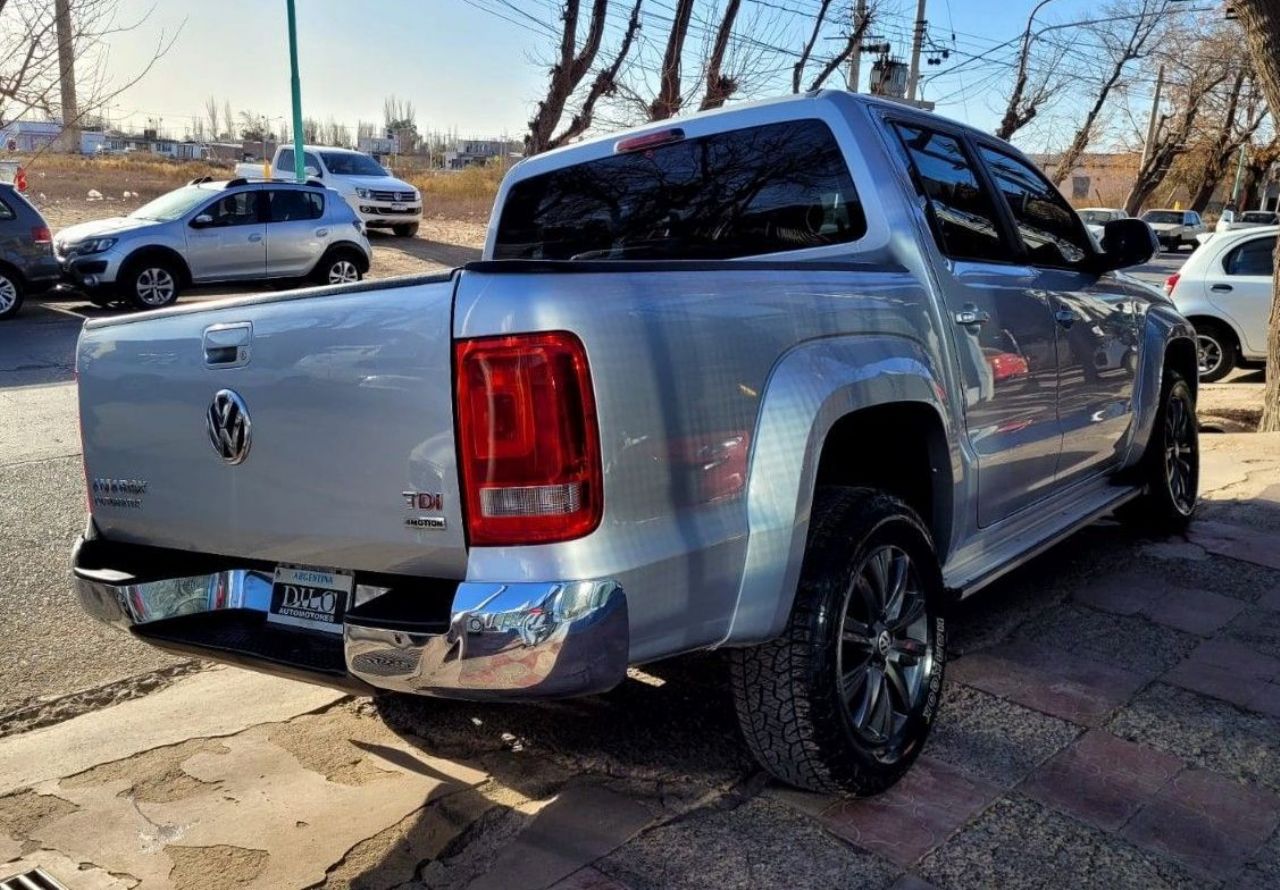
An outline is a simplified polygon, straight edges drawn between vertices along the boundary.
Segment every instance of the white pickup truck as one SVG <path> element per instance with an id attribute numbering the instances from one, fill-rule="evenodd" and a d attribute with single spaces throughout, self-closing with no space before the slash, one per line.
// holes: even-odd
<path id="1" fill-rule="evenodd" d="M 408 237 L 417 234 L 422 214 L 422 195 L 415 187 L 393 176 L 370 155 L 350 149 L 304 145 L 304 165 L 307 177 L 339 192 L 369 229 L 390 229 L 398 236 Z M 295 150 L 290 144 L 278 147 L 270 164 L 272 178 L 293 180 L 295 176 Z M 261 178 L 265 171 L 261 162 L 244 162 L 236 166 L 236 176 L 250 179 Z"/>
<path id="2" fill-rule="evenodd" d="M 72 558 L 82 603 L 90 613 L 159 646 L 344 686 L 463 698 L 521 699 L 599 693 L 625 681 L 628 666 L 698 650 L 725 649 L 732 692 L 748 747 L 774 776 L 807 788 L 871 794 L 896 781 L 919 753 L 940 704 L 949 605 L 1117 507 L 1148 528 L 1184 528 L 1197 505 L 1196 333 L 1164 295 L 1115 270 L 1149 260 L 1157 246 L 1149 226 L 1132 218 L 1107 222 L 1099 245 L 1044 175 L 1007 143 L 943 118 L 870 97 L 831 91 L 736 107 L 586 142 L 522 161 L 503 180 L 481 260 L 451 273 L 235 299 L 87 323 L 78 346 L 80 413 L 91 518 Z"/>

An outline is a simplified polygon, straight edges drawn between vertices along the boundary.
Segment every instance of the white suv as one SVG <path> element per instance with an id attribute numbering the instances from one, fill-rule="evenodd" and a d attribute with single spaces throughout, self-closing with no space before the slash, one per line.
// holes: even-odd
<path id="1" fill-rule="evenodd" d="M 1179 309 L 1195 326 L 1198 340 L 1201 381 L 1211 382 L 1222 379 L 1236 366 L 1265 362 L 1268 325 L 1273 293 L 1274 252 L 1280 227 L 1266 226 L 1219 233 L 1196 250 L 1179 271 L 1167 279 L 1165 288 Z"/>

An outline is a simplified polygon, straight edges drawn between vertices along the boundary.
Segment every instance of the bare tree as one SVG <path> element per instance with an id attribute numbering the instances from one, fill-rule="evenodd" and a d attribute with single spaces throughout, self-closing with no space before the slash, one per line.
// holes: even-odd
<path id="1" fill-rule="evenodd" d="M 601 98 L 615 95 L 618 87 L 618 79 L 620 68 L 627 57 L 640 26 L 641 0 L 636 0 L 630 16 L 621 42 L 610 64 L 598 73 L 581 104 L 564 130 L 549 141 L 547 149 L 556 148 L 578 137 L 589 128 L 593 120 L 595 106 Z"/>
<path id="2" fill-rule="evenodd" d="M 1273 0 L 1235 0 L 1234 7 L 1244 30 L 1247 48 L 1254 74 L 1261 86 L 1273 115 L 1280 115 L 1280 5 Z M 1265 431 L 1280 431 L 1280 275 L 1273 274 L 1273 294 L 1269 327 L 1266 384 L 1260 430 Z"/>
<path id="3" fill-rule="evenodd" d="M 673 116 L 680 111 L 683 101 L 681 87 L 681 71 L 684 45 L 687 38 L 695 0 L 678 0 L 671 28 L 668 34 L 665 50 L 659 74 L 659 91 L 649 107 L 648 114 L 650 120 L 662 120 Z"/>
<path id="4" fill-rule="evenodd" d="M 206 100 L 204 108 L 209 126 L 209 132 L 212 139 L 218 139 L 220 135 L 219 122 L 219 114 L 218 103 L 213 95 L 209 95 Z"/>
<path id="5" fill-rule="evenodd" d="M 562 144 L 585 130 L 590 124 L 595 103 L 601 96 L 612 92 L 616 87 L 617 72 L 631 47 L 639 24 L 639 1 L 633 10 L 625 35 L 613 60 L 604 70 L 605 80 L 597 78 L 588 92 L 588 98 L 568 126 L 575 131 L 571 136 L 567 131 L 557 136 L 555 132 L 565 114 L 570 100 L 591 71 L 602 44 L 609 5 L 607 0 L 593 0 L 585 35 L 579 46 L 579 30 L 581 0 L 565 0 L 562 12 L 562 27 L 557 57 L 549 72 L 549 82 L 545 97 L 538 104 L 525 137 L 525 146 L 527 154 L 534 154 Z"/>
<path id="6" fill-rule="evenodd" d="M 724 103 L 738 88 L 738 80 L 726 71 L 725 64 L 731 36 L 741 7 L 741 0 L 729 0 L 721 18 L 706 69 L 706 83 L 704 96 L 698 110 L 705 110 L 721 107 Z"/>
<path id="7" fill-rule="evenodd" d="M 1259 189 L 1263 186 L 1264 179 L 1280 159 L 1280 133 L 1276 133 L 1268 142 L 1261 144 L 1251 144 L 1247 150 L 1244 167 L 1239 207 L 1247 208 L 1259 205 Z"/>
<path id="8" fill-rule="evenodd" d="M 223 121 L 224 131 L 228 139 L 232 140 L 236 140 L 235 129 L 235 117 L 229 99 L 225 99 L 223 105 Z"/>
<path id="9" fill-rule="evenodd" d="M 1149 40 L 1160 25 L 1169 5 L 1169 0 L 1131 0 L 1114 5 L 1108 9 L 1110 21 L 1100 23 L 1091 29 L 1108 51 L 1109 63 L 1084 120 L 1076 132 L 1071 144 L 1058 160 L 1053 178 L 1055 185 L 1061 184 L 1071 172 L 1093 138 L 1096 124 L 1110 96 L 1120 82 L 1127 66 L 1142 55 Z"/>
<path id="10" fill-rule="evenodd" d="M 1243 146 L 1249 143 L 1268 112 L 1265 105 L 1260 103 L 1257 96 L 1246 96 L 1242 119 L 1240 115 L 1241 95 L 1245 92 L 1249 77 L 1242 66 L 1232 80 L 1227 99 L 1215 132 L 1211 133 L 1205 151 L 1197 168 L 1191 189 L 1190 208 L 1198 213 L 1204 211 L 1218 185 L 1228 173 L 1231 164 Z"/>
<path id="11" fill-rule="evenodd" d="M 122 75 L 117 66 L 109 66 L 105 46 L 109 38 L 136 30 L 146 19 L 149 10 L 136 19 L 121 19 L 118 0 L 67 0 L 72 32 L 64 35 L 69 57 L 75 57 L 75 88 L 64 95 L 76 97 L 74 109 L 62 107 L 62 64 L 59 59 L 56 7 L 47 0 L 6 0 L 0 3 L 0 125 L 34 113 L 48 120 L 60 120 L 63 126 L 74 130 L 86 117 L 97 117 L 112 100 L 142 79 L 170 48 L 176 35 L 161 34 L 148 57 L 135 69 Z"/>
<path id="12" fill-rule="evenodd" d="M 858 46 L 877 13 L 876 7 L 871 6 L 849 33 L 841 51 L 824 61 L 806 89 L 810 91 L 821 89 L 829 78 L 839 69 Z M 792 92 L 797 94 L 801 90 L 807 66 L 812 62 L 815 48 L 827 23 L 827 16 L 832 0 L 821 0 L 813 19 L 812 27 L 797 59 L 792 68 Z"/>

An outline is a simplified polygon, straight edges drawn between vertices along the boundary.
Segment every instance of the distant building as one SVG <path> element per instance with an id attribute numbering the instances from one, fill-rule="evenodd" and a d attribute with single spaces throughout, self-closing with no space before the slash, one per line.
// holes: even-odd
<path id="1" fill-rule="evenodd" d="M 496 158 L 512 158 L 519 157 L 523 146 L 519 141 L 491 139 L 469 139 L 457 141 L 453 151 L 444 152 L 444 169 L 456 170 L 471 166 L 481 166 Z"/>

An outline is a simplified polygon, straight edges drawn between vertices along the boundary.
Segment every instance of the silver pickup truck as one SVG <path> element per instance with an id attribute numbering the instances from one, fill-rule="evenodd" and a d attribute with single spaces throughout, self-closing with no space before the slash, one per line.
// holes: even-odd
<path id="1" fill-rule="evenodd" d="M 1162 295 L 1114 270 L 1148 260 L 1157 244 L 1140 220 L 1108 222 L 1100 249 L 1052 185 L 1010 145 L 942 118 L 866 97 L 826 92 L 743 106 L 601 138 L 523 161 L 501 185 L 482 260 L 446 274 L 244 298 L 86 324 L 77 354 L 90 521 L 72 559 L 84 608 L 158 646 L 347 687 L 477 699 L 522 699 L 600 693 L 623 681 L 629 666 L 696 650 L 724 649 L 746 743 L 770 773 L 804 788 L 873 794 L 899 778 L 919 752 L 940 704 L 948 605 L 1117 507 L 1154 529 L 1184 526 L 1196 505 L 1195 332 Z"/>

